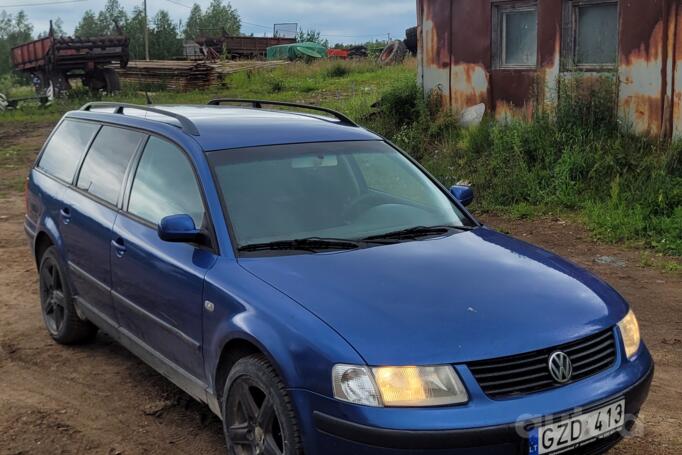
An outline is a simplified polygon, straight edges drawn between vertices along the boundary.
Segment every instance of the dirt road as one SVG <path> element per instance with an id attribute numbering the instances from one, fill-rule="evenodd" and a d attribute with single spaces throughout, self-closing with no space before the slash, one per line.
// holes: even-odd
<path id="1" fill-rule="evenodd" d="M 0 127 L 0 150 L 17 150 L 11 157 L 0 155 L 0 256 L 0 454 L 222 454 L 224 448 L 219 421 L 203 406 L 197 403 L 107 337 L 100 334 L 93 344 L 80 347 L 62 347 L 53 343 L 42 326 L 38 301 L 36 274 L 23 231 L 23 199 L 16 187 L 31 157 L 49 131 L 47 124 L 20 130 Z M 487 216 L 486 223 L 556 252 L 596 272 L 617 288 L 632 304 L 640 320 L 644 336 L 657 362 L 657 370 L 650 397 L 641 415 L 641 435 L 627 440 L 612 452 L 619 455 L 682 454 L 682 274 L 664 272 L 642 265 L 641 252 L 592 242 L 587 231 L 577 225 L 559 220 L 515 221 Z"/>

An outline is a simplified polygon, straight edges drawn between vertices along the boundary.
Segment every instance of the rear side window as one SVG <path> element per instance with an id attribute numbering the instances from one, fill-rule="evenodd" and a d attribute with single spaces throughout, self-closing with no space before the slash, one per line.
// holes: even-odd
<path id="1" fill-rule="evenodd" d="M 87 147 L 99 128 L 98 124 L 69 120 L 65 120 L 58 128 L 51 138 L 44 151 L 38 164 L 38 167 L 53 176 L 66 182 L 71 183 L 79 162 Z"/>
<path id="2" fill-rule="evenodd" d="M 123 178 L 131 158 L 138 148 L 141 141 L 144 137 L 143 133 L 118 128 L 103 126 L 92 145 L 84 161 L 77 183 L 77 187 L 111 204 L 116 204 L 123 182 Z"/>
<path id="3" fill-rule="evenodd" d="M 175 145 L 152 136 L 146 145 L 135 176 L 131 192 L 128 212 L 154 224 L 158 224 L 166 216 L 182 214 L 187 214 L 191 216 L 198 227 L 202 226 L 205 213 L 200 190 L 190 162 L 184 153 Z"/>

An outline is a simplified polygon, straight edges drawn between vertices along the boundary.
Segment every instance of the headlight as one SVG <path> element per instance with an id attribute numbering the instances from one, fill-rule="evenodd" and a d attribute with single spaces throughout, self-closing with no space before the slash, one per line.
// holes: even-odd
<path id="1" fill-rule="evenodd" d="M 623 340 L 627 358 L 632 359 L 638 351 L 641 343 L 641 339 L 638 321 L 634 313 L 630 310 L 624 319 L 619 322 L 618 324 Z"/>
<path id="2" fill-rule="evenodd" d="M 335 398 L 345 401 L 372 406 L 403 407 L 415 407 L 438 406 L 460 404 L 468 401 L 468 395 L 461 381 L 452 366 L 435 366 L 419 367 L 415 366 L 397 367 L 382 367 L 370 368 L 361 366 L 337 365 L 333 368 L 334 394 Z"/>

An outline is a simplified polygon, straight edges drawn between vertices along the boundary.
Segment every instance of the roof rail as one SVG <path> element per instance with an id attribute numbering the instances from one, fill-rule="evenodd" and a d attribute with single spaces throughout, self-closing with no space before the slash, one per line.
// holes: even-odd
<path id="1" fill-rule="evenodd" d="M 153 107 L 140 105 L 112 102 L 90 102 L 81 107 L 80 111 L 90 111 L 94 108 L 100 108 L 104 109 L 109 108 L 114 108 L 114 114 L 124 114 L 124 109 L 132 109 L 155 113 L 176 119 L 180 123 L 181 128 L 184 132 L 193 136 L 199 136 L 200 134 L 195 124 L 188 118 L 182 115 L 169 111 Z"/>
<path id="2" fill-rule="evenodd" d="M 274 106 L 291 107 L 310 110 L 317 111 L 329 114 L 335 117 L 340 123 L 348 126 L 359 127 L 354 121 L 345 115 L 334 110 L 318 106 L 294 103 L 277 101 L 270 101 L 247 99 L 218 98 L 208 102 L 208 105 L 218 106 L 229 103 L 232 104 L 251 104 L 252 108 L 261 109 L 265 106 Z"/>

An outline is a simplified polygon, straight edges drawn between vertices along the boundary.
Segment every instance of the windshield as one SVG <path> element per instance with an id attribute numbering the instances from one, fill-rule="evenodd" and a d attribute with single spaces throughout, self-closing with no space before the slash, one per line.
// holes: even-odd
<path id="1" fill-rule="evenodd" d="M 209 156 L 238 246 L 312 238 L 344 240 L 357 240 L 414 227 L 445 226 L 461 227 L 474 225 L 427 176 L 398 151 L 383 141 L 358 141 L 283 145 L 211 152 Z"/>

